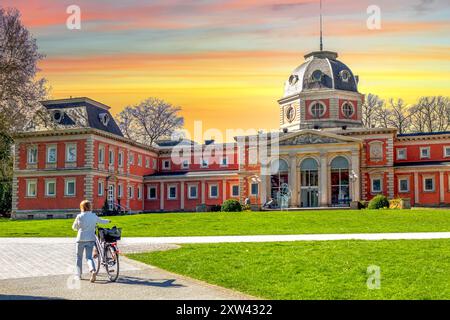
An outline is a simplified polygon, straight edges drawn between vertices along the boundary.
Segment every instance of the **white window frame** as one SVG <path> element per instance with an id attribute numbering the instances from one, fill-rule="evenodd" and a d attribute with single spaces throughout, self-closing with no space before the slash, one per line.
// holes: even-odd
<path id="1" fill-rule="evenodd" d="M 163 160 L 162 163 L 162 170 L 170 170 L 171 168 L 171 161 L 169 160 Z M 168 164 L 168 166 L 165 165 Z"/>
<path id="2" fill-rule="evenodd" d="M 220 166 L 223 167 L 228 167 L 229 163 L 228 165 L 228 157 L 226 156 L 224 156 L 220 158 Z M 225 164 L 224 162 L 225 159 Z"/>
<path id="3" fill-rule="evenodd" d="M 230 193 L 232 197 L 239 197 L 240 195 L 240 186 L 238 184 L 234 184 L 230 186 Z M 233 190 L 235 186 L 236 187 L 238 188 L 237 192 L 238 190 L 237 194 L 234 194 Z"/>
<path id="4" fill-rule="evenodd" d="M 199 194 L 198 193 L 198 185 L 196 184 L 191 184 L 193 185 L 188 185 L 188 199 L 198 199 Z M 194 198 L 191 194 L 191 189 L 192 189 L 195 188 L 196 192 L 196 196 Z"/>
<path id="5" fill-rule="evenodd" d="M 118 154 L 118 167 L 123 168 L 124 160 L 124 153 L 123 151 L 119 151 Z"/>
<path id="6" fill-rule="evenodd" d="M 444 146 L 444 158 L 449 158 L 450 156 L 450 146 Z"/>
<path id="7" fill-rule="evenodd" d="M 220 190 L 219 189 L 219 185 L 217 184 L 209 184 L 209 191 L 208 195 L 210 199 L 217 199 L 219 198 L 219 194 Z M 212 195 L 212 188 L 215 187 L 217 188 L 217 195 L 215 196 Z"/>
<path id="8" fill-rule="evenodd" d="M 46 179 L 45 182 L 45 196 L 48 197 L 56 197 L 56 179 Z M 54 184 L 54 194 L 50 194 L 49 191 L 49 184 L 52 184 L 50 183 Z"/>
<path id="9" fill-rule="evenodd" d="M 37 146 L 30 146 L 32 147 L 28 147 L 27 152 L 27 164 L 37 164 L 38 160 L 38 150 Z M 31 160 L 31 152 L 34 152 L 34 159 L 33 161 L 29 161 Z"/>
<path id="10" fill-rule="evenodd" d="M 104 181 L 102 180 L 98 180 L 97 191 L 98 196 L 102 197 L 103 195 L 104 197 Z"/>
<path id="11" fill-rule="evenodd" d="M 142 199 L 142 186 L 140 185 L 138 185 L 137 190 L 137 199 L 140 200 Z"/>
<path id="12" fill-rule="evenodd" d="M 111 167 L 112 166 L 115 164 L 115 151 L 113 149 L 109 149 L 108 154 L 109 155 L 108 157 L 109 159 L 108 158 L 108 163 Z"/>
<path id="13" fill-rule="evenodd" d="M 176 200 L 178 197 L 178 189 L 177 185 L 168 185 L 167 188 L 167 200 Z M 170 193 L 171 188 L 175 188 L 175 197 L 172 197 Z"/>
<path id="14" fill-rule="evenodd" d="M 204 158 L 202 158 L 200 163 L 200 167 L 203 168 L 208 168 L 209 166 L 209 160 Z"/>
<path id="15" fill-rule="evenodd" d="M 99 145 L 98 152 L 98 163 L 100 164 L 104 164 L 105 154 L 105 147 L 103 145 Z"/>
<path id="16" fill-rule="evenodd" d="M 153 169 L 156 170 L 157 168 L 157 160 L 156 159 L 152 159 L 153 165 Z"/>
<path id="17" fill-rule="evenodd" d="M 430 153 L 431 151 L 429 146 L 425 147 L 420 147 L 420 159 L 430 159 L 430 155 L 431 157 Z M 427 156 L 423 156 L 423 150 L 427 150 L 428 155 Z"/>
<path id="18" fill-rule="evenodd" d="M 251 182 L 250 185 L 250 192 L 251 196 L 258 196 L 259 194 L 259 183 Z M 257 187 L 257 193 L 254 193 L 253 190 L 253 185 L 256 185 Z"/>
<path id="19" fill-rule="evenodd" d="M 435 176 L 429 175 L 425 175 L 424 177 L 423 175 L 423 179 L 422 183 L 423 187 L 423 192 L 435 192 L 436 190 L 436 185 Z M 426 189 L 426 180 L 429 180 L 427 179 L 431 179 L 433 183 L 433 188 L 430 190 Z"/>
<path id="20" fill-rule="evenodd" d="M 65 179 L 64 195 L 67 197 L 75 197 L 76 195 L 76 179 L 74 178 L 69 178 Z M 74 186 L 74 192 L 73 194 L 69 194 L 68 192 L 69 190 L 69 186 L 68 188 L 70 182 L 73 182 Z"/>
<path id="21" fill-rule="evenodd" d="M 157 187 L 155 186 L 148 186 L 147 189 L 147 199 L 150 200 L 157 200 L 158 196 L 157 198 Z M 155 196 L 153 197 L 151 197 L 151 190 L 155 190 Z"/>
<path id="22" fill-rule="evenodd" d="M 397 160 L 406 160 L 407 158 L 407 148 L 397 148 Z M 400 156 L 401 152 L 402 150 L 404 153 L 404 157 Z"/>
<path id="23" fill-rule="evenodd" d="M 48 145 L 46 149 L 46 163 L 50 164 L 54 164 L 57 163 L 57 145 Z M 55 159 L 54 161 L 50 161 L 49 157 L 50 155 L 50 150 L 55 150 Z"/>
<path id="24" fill-rule="evenodd" d="M 130 165 L 134 165 L 135 159 L 135 157 L 134 152 L 130 152 L 129 157 L 129 163 Z"/>
<path id="25" fill-rule="evenodd" d="M 123 197 L 123 185 L 124 184 L 120 183 L 119 182 L 117 191 L 118 193 L 118 198 L 122 199 Z"/>
<path id="26" fill-rule="evenodd" d="M 182 159 L 181 168 L 184 169 L 189 169 L 190 165 L 190 161 L 188 159 L 184 159 L 183 161 Z"/>
<path id="27" fill-rule="evenodd" d="M 371 193 L 374 194 L 378 194 L 383 192 L 383 178 L 381 177 L 371 177 L 370 182 L 371 180 Z M 378 180 L 380 181 L 380 190 L 374 190 L 374 181 L 375 181 Z"/>
<path id="28" fill-rule="evenodd" d="M 133 185 L 129 185 L 128 188 L 128 198 L 130 199 L 134 199 L 134 187 Z"/>
<path id="29" fill-rule="evenodd" d="M 76 163 L 77 161 L 78 155 L 77 144 L 75 143 L 68 143 L 70 144 L 66 144 L 65 156 L 65 162 L 70 163 Z M 75 159 L 70 160 L 69 157 L 69 152 L 71 148 L 73 148 L 74 146 L 75 152 Z"/>
<path id="30" fill-rule="evenodd" d="M 142 167 L 142 155 L 138 154 L 138 166 Z"/>
<path id="31" fill-rule="evenodd" d="M 401 193 L 409 193 L 410 191 L 410 181 L 409 177 L 399 177 L 398 180 L 398 192 Z M 401 181 L 407 181 L 407 190 L 402 190 L 401 185 Z"/>
<path id="32" fill-rule="evenodd" d="M 145 166 L 146 168 L 150 168 L 150 159 L 151 158 L 147 157 L 145 159 Z"/>
<path id="33" fill-rule="evenodd" d="M 29 198 L 36 198 L 38 194 L 38 187 L 37 180 L 35 179 L 31 180 L 26 180 L 26 197 Z M 30 186 L 33 185 L 34 185 L 34 194 L 30 194 Z"/>

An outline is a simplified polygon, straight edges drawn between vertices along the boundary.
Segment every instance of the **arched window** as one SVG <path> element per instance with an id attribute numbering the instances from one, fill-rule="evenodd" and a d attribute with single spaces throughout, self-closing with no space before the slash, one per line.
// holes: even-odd
<path id="1" fill-rule="evenodd" d="M 342 111 L 343 115 L 347 118 L 351 118 L 354 114 L 355 112 L 354 108 L 352 104 L 348 102 L 344 102 L 342 106 Z"/>
<path id="2" fill-rule="evenodd" d="M 337 156 L 331 163 L 331 187 L 332 205 L 337 206 L 348 206 L 349 202 L 351 201 L 350 197 L 349 178 L 349 162 L 345 157 L 341 156 Z"/>
<path id="3" fill-rule="evenodd" d="M 319 102 L 315 102 L 310 105 L 310 113 L 313 118 L 320 118 L 325 114 L 326 110 L 326 106 L 322 103 Z"/>
<path id="4" fill-rule="evenodd" d="M 319 204 L 318 189 L 319 181 L 318 168 L 318 164 L 316 160 L 312 158 L 307 158 L 302 161 L 300 166 L 301 170 L 301 207 L 317 207 Z"/>
<path id="5" fill-rule="evenodd" d="M 271 174 L 276 174 L 281 173 L 288 172 L 288 165 L 286 161 L 282 159 L 276 159 L 271 162 Z"/>

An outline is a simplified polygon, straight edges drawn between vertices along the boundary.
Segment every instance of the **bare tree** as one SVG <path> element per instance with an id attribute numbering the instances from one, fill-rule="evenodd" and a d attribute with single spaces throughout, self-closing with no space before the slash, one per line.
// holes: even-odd
<path id="1" fill-rule="evenodd" d="M 43 57 L 38 51 L 36 41 L 22 24 L 20 20 L 20 14 L 18 10 L 14 9 L 4 9 L 0 8 L 0 129 L 5 135 L 21 129 L 40 107 L 39 101 L 46 96 L 45 79 L 35 79 L 38 71 L 37 64 Z"/>
<path id="2" fill-rule="evenodd" d="M 170 137 L 174 131 L 183 127 L 184 123 L 184 118 L 178 115 L 182 108 L 176 107 L 160 99 L 150 97 L 137 105 L 126 107 L 123 111 L 118 114 L 119 125 L 125 136 L 131 139 L 147 145 L 153 145 L 158 139 Z"/>
<path id="3" fill-rule="evenodd" d="M 419 132 L 436 132 L 448 130 L 450 126 L 449 121 L 450 121 L 449 114 L 449 97 L 434 96 L 432 97 L 421 97 L 416 105 L 414 105 L 411 109 L 412 126 L 414 131 Z"/>
<path id="4" fill-rule="evenodd" d="M 402 99 L 398 99 L 396 102 L 394 99 L 390 99 L 389 102 L 390 105 L 389 116 L 387 120 L 388 124 L 388 127 L 397 128 L 397 131 L 400 135 L 409 131 L 411 127 L 411 115 L 408 108 Z"/>
<path id="5" fill-rule="evenodd" d="M 362 120 L 364 127 L 369 128 L 371 128 L 375 126 L 378 115 L 384 103 L 384 101 L 380 99 L 377 95 L 372 94 L 368 94 L 366 99 L 363 105 L 362 106 Z"/>

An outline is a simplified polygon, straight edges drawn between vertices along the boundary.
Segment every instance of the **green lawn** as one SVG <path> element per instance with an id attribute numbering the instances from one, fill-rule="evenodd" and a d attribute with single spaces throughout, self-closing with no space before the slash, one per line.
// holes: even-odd
<path id="1" fill-rule="evenodd" d="M 183 245 L 181 249 L 162 252 L 128 255 L 132 258 L 171 271 L 232 289 L 258 297 L 273 299 L 450 299 L 450 239 L 442 240 L 361 241 L 336 241 L 273 243 L 211 244 L 193 245 Z M 379 266 L 381 273 L 380 289 L 371 290 L 367 288 L 367 268 L 371 265 Z"/>
<path id="2" fill-rule="evenodd" d="M 352 233 L 405 232 L 415 232 L 450 231 L 450 210 L 432 209 L 434 210 L 364 210 L 358 211 L 344 210 L 311 211 L 289 212 L 253 212 L 231 213 L 187 213 L 153 214 L 112 217 L 112 224 L 123 228 L 123 235 L 128 237 L 149 236 L 196 236 L 219 235 L 250 235 L 273 234 Z M 72 237 L 76 234 L 71 230 L 72 220 L 36 220 L 12 221 L 5 219 L 0 219 L 0 237 Z"/>

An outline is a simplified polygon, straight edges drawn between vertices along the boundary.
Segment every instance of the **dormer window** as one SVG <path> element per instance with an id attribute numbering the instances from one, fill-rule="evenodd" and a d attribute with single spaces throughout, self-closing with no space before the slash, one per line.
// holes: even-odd
<path id="1" fill-rule="evenodd" d="M 289 83 L 290 85 L 294 85 L 298 82 L 299 78 L 297 75 L 291 75 L 289 79 Z"/>
<path id="2" fill-rule="evenodd" d="M 57 123 L 61 123 L 62 120 L 64 116 L 64 112 L 60 110 L 54 110 L 52 113 L 52 115 L 53 121 Z"/>
<path id="3" fill-rule="evenodd" d="M 350 80 L 351 76 L 350 72 L 347 70 L 342 70 L 339 74 L 341 79 L 343 80 L 341 81 L 348 82 Z"/>
<path id="4" fill-rule="evenodd" d="M 101 113 L 99 116 L 99 118 L 101 122 L 105 127 L 108 126 L 109 120 L 110 122 L 110 118 L 109 114 L 105 113 Z"/>
<path id="5" fill-rule="evenodd" d="M 312 73 L 311 78 L 312 82 L 320 82 L 322 79 L 323 74 L 322 71 L 318 70 L 316 70 Z"/>

